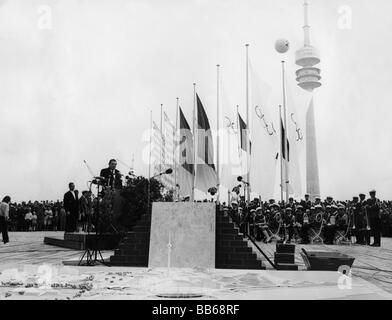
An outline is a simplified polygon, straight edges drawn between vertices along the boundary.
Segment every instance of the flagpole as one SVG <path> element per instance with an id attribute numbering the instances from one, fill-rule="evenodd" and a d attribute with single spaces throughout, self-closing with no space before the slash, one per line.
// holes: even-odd
<path id="1" fill-rule="evenodd" d="M 216 167 L 217 175 L 217 204 L 219 204 L 220 192 L 220 140 L 219 129 L 220 131 L 219 120 L 220 115 L 219 110 L 219 88 L 220 90 L 219 81 L 219 70 L 220 66 L 221 65 L 217 64 L 217 169 Z"/>
<path id="2" fill-rule="evenodd" d="M 160 168 L 159 172 L 161 172 L 163 171 L 164 153 L 164 145 L 163 128 L 163 104 L 161 104 L 160 107 L 160 127 L 161 145 L 161 151 L 160 164 Z M 160 181 L 162 184 L 162 176 L 160 176 Z"/>
<path id="3" fill-rule="evenodd" d="M 248 183 L 247 188 L 248 206 L 250 203 L 250 151 L 251 153 L 250 146 L 250 133 L 249 112 L 249 57 L 248 52 L 249 44 L 246 44 L 246 97 L 246 110 L 247 138 L 247 179 L 246 179 L 249 184 Z"/>
<path id="4" fill-rule="evenodd" d="M 285 165 L 285 177 L 286 197 L 286 203 L 288 202 L 289 192 L 288 186 L 289 182 L 288 175 L 288 163 L 289 157 L 287 145 L 287 127 L 286 106 L 286 98 L 285 77 L 285 62 L 286 61 L 282 60 L 282 78 L 283 98 L 283 102 L 284 122 L 284 147 L 285 153 L 284 151 L 285 157 L 284 161 Z"/>
<path id="5" fill-rule="evenodd" d="M 193 177 L 192 187 L 191 202 L 195 201 L 194 200 L 195 189 L 196 171 L 196 141 L 197 135 L 195 131 L 196 115 L 196 83 L 193 83 L 193 130 Z"/>
<path id="6" fill-rule="evenodd" d="M 236 132 L 237 138 L 237 150 L 240 162 L 241 168 L 242 171 L 243 167 L 243 166 L 241 154 L 241 138 L 239 126 L 239 105 L 236 106 L 237 110 L 237 134 Z"/>
<path id="7" fill-rule="evenodd" d="M 150 199 L 150 195 L 151 171 L 151 156 L 152 150 L 151 152 L 152 140 L 153 129 L 152 126 L 152 110 L 150 110 L 150 136 L 149 155 L 149 161 L 148 178 L 148 182 L 147 201 L 147 210 L 149 214 Z"/>
<path id="8" fill-rule="evenodd" d="M 281 139 L 280 146 L 280 176 L 281 184 L 280 182 L 281 196 L 281 201 L 283 201 L 283 152 L 282 139 L 284 142 L 283 134 L 282 121 L 281 108 L 282 108 L 280 104 L 279 106 L 279 113 L 280 131 L 280 135 Z"/>
<path id="9" fill-rule="evenodd" d="M 178 119 L 179 103 L 179 99 L 177 96 L 176 101 L 176 114 L 175 131 L 173 134 L 173 155 L 174 183 L 174 197 L 176 201 L 178 199 L 177 188 L 177 170 L 178 168 L 176 154 L 175 152 L 176 148 L 176 138 L 178 131 Z"/>

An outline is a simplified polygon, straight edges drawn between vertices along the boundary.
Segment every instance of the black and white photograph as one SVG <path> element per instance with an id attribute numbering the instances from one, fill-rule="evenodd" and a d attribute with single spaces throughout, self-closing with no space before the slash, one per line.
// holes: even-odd
<path id="1" fill-rule="evenodd" d="M 390 0 L 13 0 L 0 0 L 0 257 L 0 300 L 93 301 L 111 300 L 150 301 L 146 314 L 158 318 L 238 317 L 245 309 L 241 301 L 383 300 L 392 300 L 392 89 L 392 25 Z"/>

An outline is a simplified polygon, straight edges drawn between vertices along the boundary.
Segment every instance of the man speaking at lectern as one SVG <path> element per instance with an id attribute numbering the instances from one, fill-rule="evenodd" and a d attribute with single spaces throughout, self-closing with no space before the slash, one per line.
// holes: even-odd
<path id="1" fill-rule="evenodd" d="M 121 189 L 122 187 L 122 181 L 120 172 L 116 169 L 117 163 L 118 162 L 114 159 L 109 160 L 109 167 L 107 168 L 102 169 L 100 173 L 100 176 L 104 178 L 104 185 L 105 187 L 109 187 L 113 189 Z"/>
<path id="2" fill-rule="evenodd" d="M 122 175 L 119 170 L 116 169 L 117 163 L 116 159 L 111 159 L 109 162 L 109 167 L 102 169 L 100 175 L 103 179 L 102 185 L 106 188 L 112 189 L 113 195 L 113 219 L 114 224 L 118 224 L 118 219 L 121 214 L 123 206 L 124 199 L 121 195 L 122 183 L 122 178 L 121 180 Z M 105 190 L 102 192 L 105 194 Z"/>

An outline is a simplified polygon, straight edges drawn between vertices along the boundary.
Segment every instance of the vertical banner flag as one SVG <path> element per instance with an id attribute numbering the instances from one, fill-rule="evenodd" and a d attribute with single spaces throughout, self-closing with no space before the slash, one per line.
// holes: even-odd
<path id="1" fill-rule="evenodd" d="M 275 115 L 276 111 L 271 102 L 272 89 L 265 80 L 264 82 L 256 72 L 257 68 L 253 68 L 250 60 L 249 64 L 250 72 L 251 106 L 252 118 L 252 155 L 250 160 L 252 169 L 251 173 L 252 191 L 259 195 L 263 200 L 275 198 L 275 188 L 278 184 L 276 182 L 277 174 L 276 174 L 279 161 L 279 139 L 275 127 L 278 129 L 278 126 L 274 126 Z"/>
<path id="2" fill-rule="evenodd" d="M 175 160 L 173 157 L 173 151 L 175 147 L 173 139 L 175 132 L 175 127 L 165 112 L 163 112 L 163 128 L 162 132 L 163 138 L 165 143 L 163 144 L 165 160 L 164 165 L 161 171 L 164 171 L 169 168 L 175 170 Z M 174 182 L 174 174 L 167 174 L 162 176 L 162 182 L 167 189 L 175 189 Z"/>
<path id="3" fill-rule="evenodd" d="M 200 99 L 196 93 L 197 105 L 197 135 L 198 133 L 197 140 L 197 162 L 196 179 L 195 188 L 207 194 L 208 189 L 212 187 L 216 187 L 217 183 L 217 178 L 215 168 L 213 161 L 214 157 L 212 135 L 210 126 L 209 121 L 204 108 Z"/>
<path id="4" fill-rule="evenodd" d="M 241 149 L 242 149 L 247 152 L 248 150 L 248 141 L 247 126 L 245 122 L 240 115 L 241 114 L 238 114 L 239 120 L 240 137 L 241 145 Z"/>
<path id="5" fill-rule="evenodd" d="M 153 124 L 152 149 L 151 154 L 152 176 L 159 174 L 161 169 L 162 153 L 162 143 L 163 145 L 162 136 L 160 130 L 154 121 Z"/>
<path id="6" fill-rule="evenodd" d="M 281 141 L 281 150 L 283 159 L 287 161 L 288 162 L 290 162 L 290 146 L 288 138 L 287 140 L 286 138 L 287 142 L 286 148 L 285 148 L 284 144 L 285 130 L 282 119 L 281 120 L 281 130 L 282 134 Z M 286 157 L 286 153 L 285 155 L 286 150 L 285 149 L 287 148 L 287 160 Z"/>
<path id="7" fill-rule="evenodd" d="M 194 173 L 193 154 L 193 136 L 188 123 L 183 113 L 181 108 L 179 108 L 179 122 L 180 126 L 179 149 L 178 179 L 177 177 L 179 190 L 178 188 L 179 195 L 183 197 L 190 196 L 192 192 L 193 178 Z"/>

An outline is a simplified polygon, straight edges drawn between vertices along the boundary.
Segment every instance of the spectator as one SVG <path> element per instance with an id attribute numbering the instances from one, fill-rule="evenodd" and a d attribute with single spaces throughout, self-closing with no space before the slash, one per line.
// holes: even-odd
<path id="1" fill-rule="evenodd" d="M 32 225 L 32 231 L 36 231 L 37 223 L 37 218 L 38 218 L 35 212 L 35 210 L 32 214 L 32 221 L 31 219 Z"/>
<path id="2" fill-rule="evenodd" d="M 32 219 L 33 215 L 32 214 L 31 209 L 29 206 L 27 209 L 27 213 L 25 215 L 25 223 L 26 223 L 25 225 L 26 231 L 31 231 L 32 229 Z"/>
<path id="3" fill-rule="evenodd" d="M 11 200 L 10 196 L 5 196 L 0 204 L 0 229 L 2 233 L 2 239 L 4 244 L 6 244 L 9 242 L 8 231 L 9 209 L 10 211 L 9 204 Z"/>
<path id="4" fill-rule="evenodd" d="M 52 229 L 53 231 L 57 231 L 59 219 L 58 211 L 56 210 L 54 210 L 53 214 L 53 218 Z"/>
<path id="5" fill-rule="evenodd" d="M 51 210 L 50 206 L 46 206 L 44 213 L 44 230 L 47 231 L 51 229 L 53 214 L 52 210 Z"/>
<path id="6" fill-rule="evenodd" d="M 66 212 L 64 207 L 62 206 L 60 209 L 60 218 L 59 216 L 60 224 L 60 229 L 61 231 L 65 231 L 66 223 Z"/>

